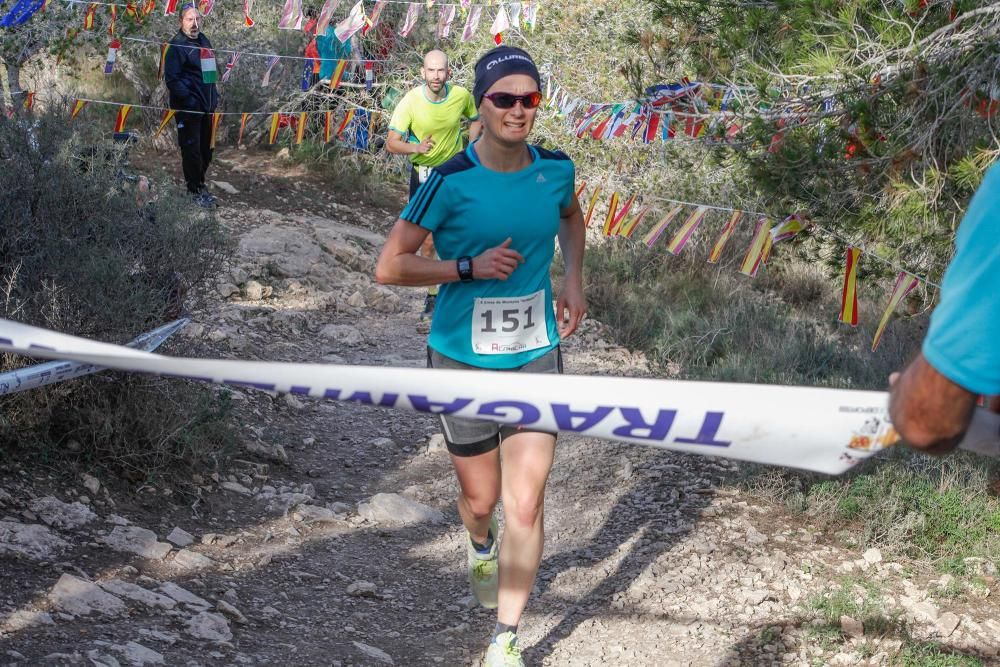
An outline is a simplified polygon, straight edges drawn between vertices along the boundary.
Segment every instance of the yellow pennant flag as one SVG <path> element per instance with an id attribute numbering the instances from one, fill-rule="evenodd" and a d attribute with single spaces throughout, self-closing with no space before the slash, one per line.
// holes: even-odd
<path id="1" fill-rule="evenodd" d="M 621 210 L 617 213 L 612 221 L 609 233 L 610 236 L 615 236 L 619 234 L 619 231 L 626 219 L 626 217 L 635 201 L 637 195 L 633 195 L 622 207 Z"/>
<path id="2" fill-rule="evenodd" d="M 76 99 L 74 102 L 71 112 L 71 121 L 77 117 L 77 116 L 89 102 L 85 100 Z"/>
<path id="3" fill-rule="evenodd" d="M 905 271 L 901 271 L 898 276 L 887 307 L 879 324 L 873 339 L 871 350 L 873 352 L 878 348 L 882 336 L 891 316 L 899 305 L 913 289 L 917 287 L 919 283 L 918 279 Z"/>
<path id="4" fill-rule="evenodd" d="M 132 107 L 131 105 L 121 105 L 118 112 L 114 128 L 114 132 L 119 133 L 124 131 L 127 119 Z"/>
<path id="5" fill-rule="evenodd" d="M 169 122 L 175 115 L 177 111 L 170 109 L 166 109 L 163 114 L 159 126 L 154 134 L 154 138 L 159 136 L 165 128 Z"/>
<path id="6" fill-rule="evenodd" d="M 708 263 L 717 263 L 725 246 L 732 235 L 743 213 L 740 209 L 733 212 L 715 244 L 708 259 Z"/>
<path id="7" fill-rule="evenodd" d="M 331 89 L 336 89 L 340 86 L 347 63 L 346 59 L 340 59 L 337 64 L 333 73 L 329 84 Z"/>
<path id="8" fill-rule="evenodd" d="M 277 136 L 280 122 L 280 117 L 281 115 L 278 111 L 272 114 L 269 132 L 269 144 L 272 145 L 274 144 Z"/>
<path id="9" fill-rule="evenodd" d="M 770 238 L 770 230 L 771 224 L 768 219 L 762 217 L 758 221 L 752 240 L 739 270 L 743 274 L 751 277 L 755 276 L 762 262 L 764 254 L 768 249 Z"/>
<path id="10" fill-rule="evenodd" d="M 324 143 L 329 143 L 332 137 L 332 133 L 333 111 L 325 111 L 324 128 Z"/>
<path id="11" fill-rule="evenodd" d="M 841 306 L 839 318 L 840 322 L 853 326 L 857 326 L 858 322 L 857 270 L 861 252 L 861 248 L 848 247 Z"/>
<path id="12" fill-rule="evenodd" d="M 339 138 L 347 126 L 351 121 L 354 117 L 356 110 L 352 108 L 347 111 L 344 118 L 340 124 L 336 132 L 336 136 Z"/>
<path id="13" fill-rule="evenodd" d="M 307 113 L 303 112 L 298 115 L 296 127 L 295 142 L 297 145 L 302 143 L 305 133 L 307 122 L 306 123 Z"/>
<path id="14" fill-rule="evenodd" d="M 609 206 L 603 226 L 603 233 L 606 237 L 610 234 L 611 224 L 617 209 L 619 199 L 618 192 L 614 191 L 609 202 Z"/>
<path id="15" fill-rule="evenodd" d="M 692 212 L 684 223 L 668 244 L 667 249 L 673 255 L 679 255 L 694 232 L 703 220 L 707 212 L 708 208 L 704 206 L 699 206 Z"/>
<path id="16" fill-rule="evenodd" d="M 642 241 L 651 249 L 655 243 L 666 228 L 670 223 L 679 213 L 683 209 L 683 205 L 678 205 L 668 211 L 654 227 L 647 234 Z"/>
<path id="17" fill-rule="evenodd" d="M 587 184 L 587 182 L 583 181 L 576 191 L 576 195 L 574 196 L 578 197 L 581 195 Z"/>
<path id="18" fill-rule="evenodd" d="M 585 227 L 589 227 L 592 216 L 594 210 L 599 196 L 602 189 L 600 185 L 595 188 L 588 205 L 588 209 L 585 218 Z"/>
<path id="19" fill-rule="evenodd" d="M 158 79 L 162 80 L 164 75 L 165 59 L 170 46 L 168 42 L 167 44 L 162 44 L 160 48 L 160 59 L 158 69 Z"/>
<path id="20" fill-rule="evenodd" d="M 645 206 L 637 212 L 636 215 L 626 222 L 621 225 L 618 231 L 618 235 L 630 238 L 637 227 L 643 218 L 648 212 L 650 210 L 650 206 Z"/>
<path id="21" fill-rule="evenodd" d="M 217 131 L 218 126 L 222 118 L 222 113 L 212 113 L 210 133 L 210 148 L 214 149 L 216 145 Z"/>
<path id="22" fill-rule="evenodd" d="M 237 143 L 237 146 L 241 145 L 242 143 L 245 127 L 250 115 L 249 113 L 241 113 L 241 119 L 240 126 Z"/>

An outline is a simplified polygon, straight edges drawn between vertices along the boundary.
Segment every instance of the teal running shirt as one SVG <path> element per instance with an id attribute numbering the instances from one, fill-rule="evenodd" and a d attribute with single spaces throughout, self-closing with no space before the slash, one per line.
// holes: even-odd
<path id="1" fill-rule="evenodd" d="M 491 369 L 515 369 L 545 355 L 559 344 L 549 272 L 562 213 L 574 199 L 575 167 L 565 153 L 529 146 L 533 162 L 520 171 L 508 173 L 487 169 L 478 161 L 474 144 L 433 170 L 399 217 L 433 232 L 436 251 L 442 259 L 472 258 L 512 237 L 511 247 L 526 259 L 506 280 L 475 280 L 469 283 L 453 282 L 443 285 L 437 298 L 428 343 L 430 347 L 445 356 L 475 367 Z"/>

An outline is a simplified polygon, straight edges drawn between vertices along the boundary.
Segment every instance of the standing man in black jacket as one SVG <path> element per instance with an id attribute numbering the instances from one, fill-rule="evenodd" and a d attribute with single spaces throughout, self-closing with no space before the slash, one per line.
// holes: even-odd
<path id="1" fill-rule="evenodd" d="M 181 151 L 183 172 L 187 187 L 197 204 L 206 208 L 214 205 L 216 199 L 206 190 L 205 177 L 212 155 L 210 144 L 212 113 L 217 109 L 219 98 L 215 83 L 217 75 L 215 58 L 210 41 L 201 31 L 202 16 L 194 4 L 187 3 L 180 10 L 180 29 L 170 42 L 164 66 L 164 78 L 169 91 L 170 108 L 176 110 L 178 141 Z"/>

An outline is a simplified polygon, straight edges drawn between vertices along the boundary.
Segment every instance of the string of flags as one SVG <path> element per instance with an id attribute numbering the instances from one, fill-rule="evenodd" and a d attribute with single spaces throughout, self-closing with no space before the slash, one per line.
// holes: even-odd
<path id="1" fill-rule="evenodd" d="M 641 238 L 644 245 L 651 250 L 677 219 L 684 221 L 670 233 L 665 250 L 675 256 L 679 255 L 706 219 L 710 210 L 728 212 L 728 217 L 711 248 L 707 262 L 718 263 L 724 249 L 743 220 L 753 220 L 753 229 L 750 241 L 737 270 L 752 279 L 768 262 L 776 244 L 792 239 L 806 230 L 834 236 L 844 242 L 839 235 L 812 222 L 804 214 L 794 213 L 776 222 L 767 214 L 744 210 L 647 196 L 649 201 L 659 201 L 670 204 L 660 218 L 647 227 Z M 874 335 L 871 347 L 873 352 L 878 348 L 892 315 L 907 296 L 921 283 L 938 288 L 937 284 L 901 268 L 856 244 L 848 244 L 838 321 L 856 327 L 859 321 L 858 267 L 863 256 L 873 258 L 895 269 L 897 277 L 887 305 Z M 623 237 L 631 240 L 651 210 L 651 205 L 638 203 L 635 195 L 626 199 L 613 190 L 608 198 L 602 230 L 604 237 Z M 597 184 L 589 196 L 584 217 L 585 226 L 591 227 L 604 186 Z M 584 181 L 577 190 L 577 196 L 582 195 L 588 184 Z"/>

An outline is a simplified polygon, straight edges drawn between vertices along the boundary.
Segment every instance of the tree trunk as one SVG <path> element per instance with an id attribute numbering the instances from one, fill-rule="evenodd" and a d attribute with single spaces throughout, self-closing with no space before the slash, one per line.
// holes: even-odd
<path id="1" fill-rule="evenodd" d="M 9 90 L 12 103 L 12 109 L 16 112 L 23 110 L 24 98 L 25 96 L 20 84 L 20 65 L 14 65 L 7 61 L 6 66 Z"/>
<path id="2" fill-rule="evenodd" d="M 5 97 L 4 92 L 5 87 L 2 78 L 0 78 L 0 117 L 5 117 L 7 113 L 8 108 Z"/>

